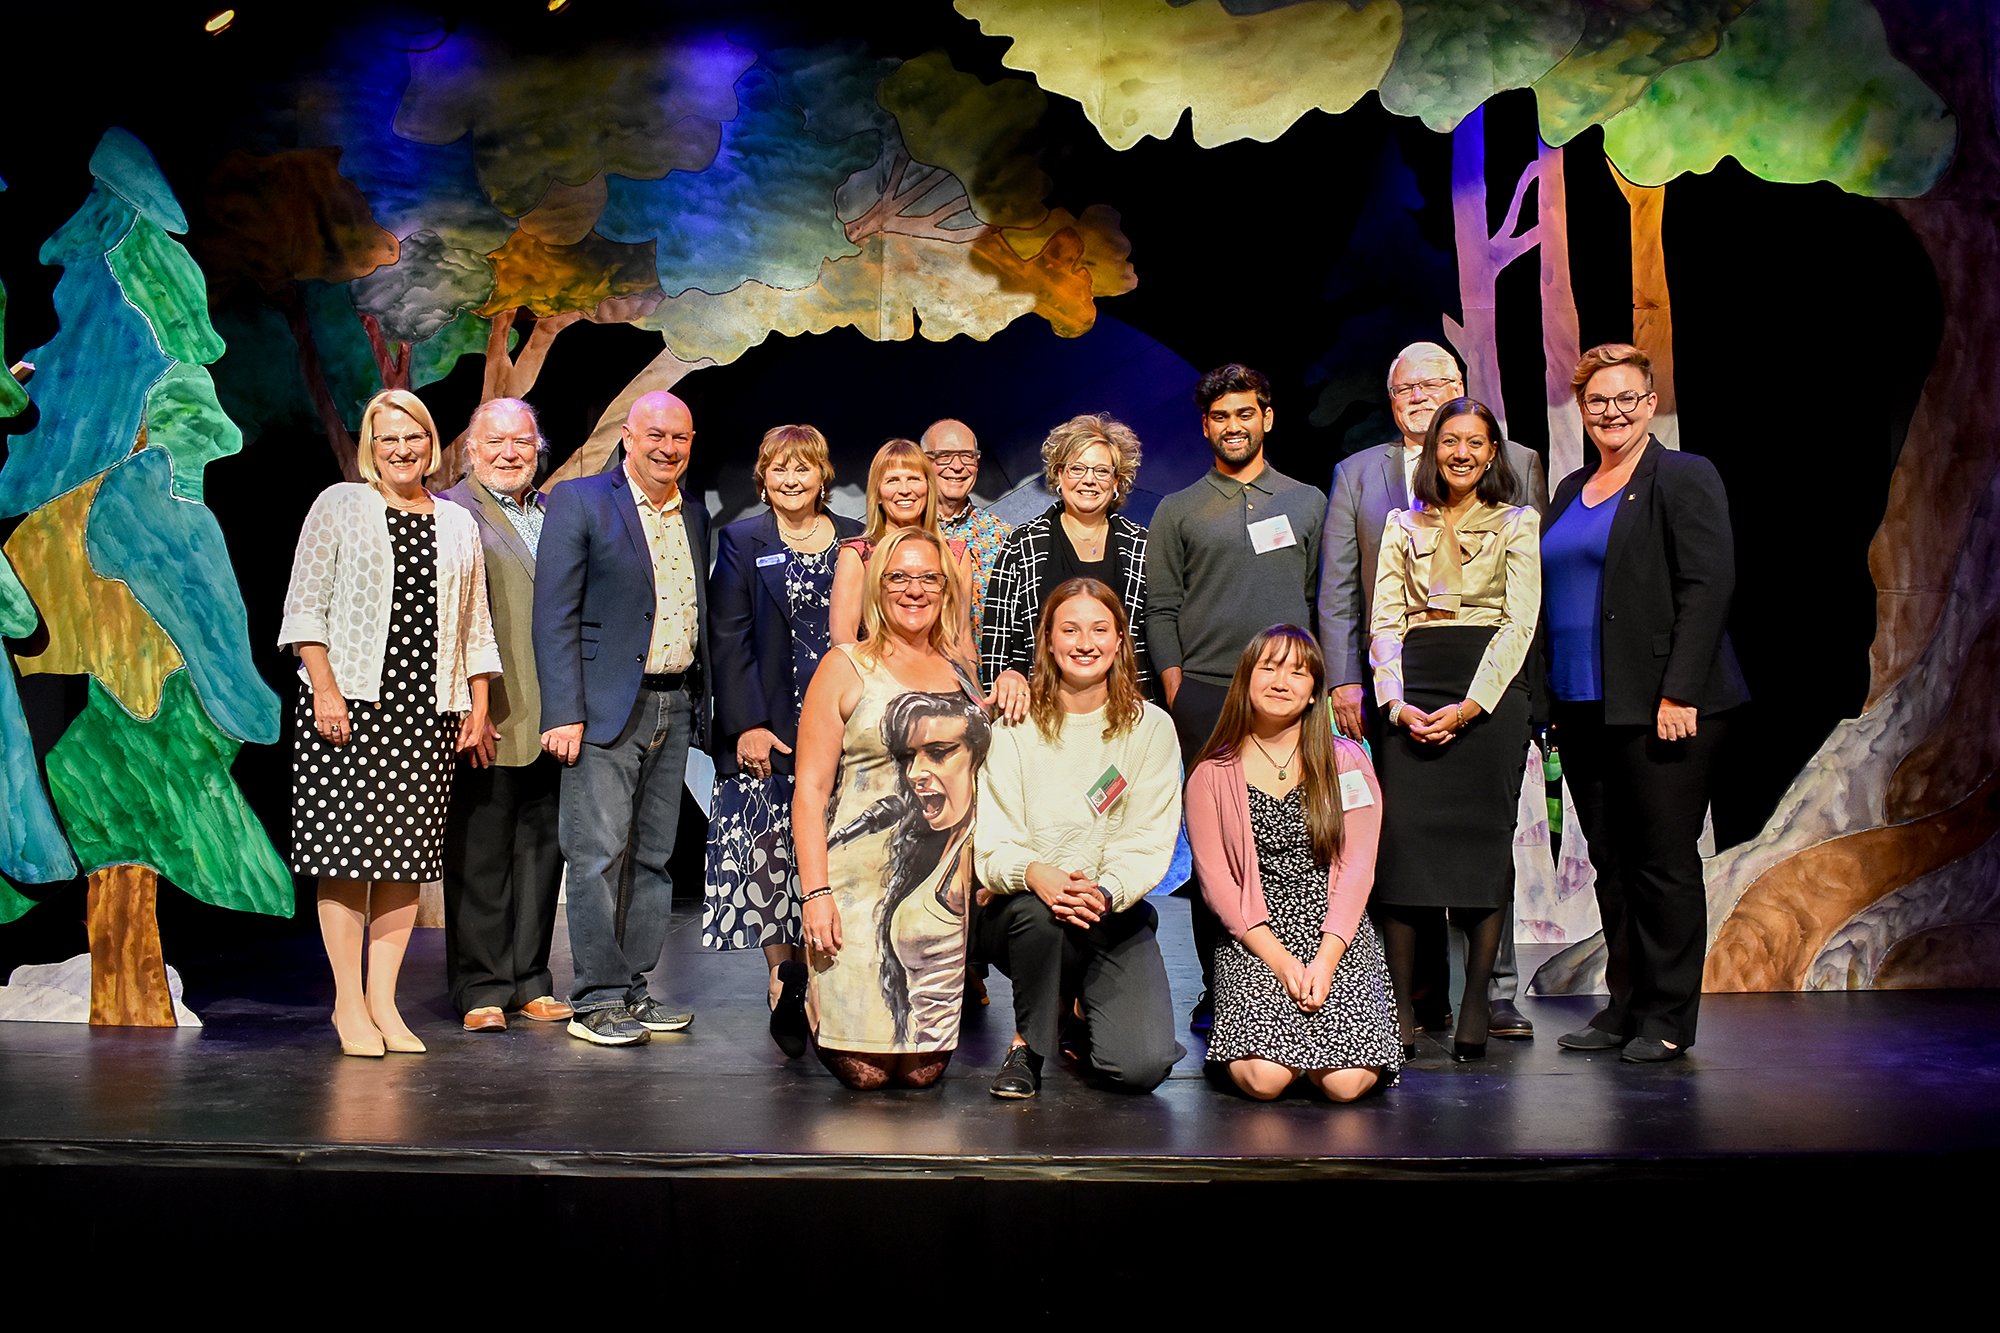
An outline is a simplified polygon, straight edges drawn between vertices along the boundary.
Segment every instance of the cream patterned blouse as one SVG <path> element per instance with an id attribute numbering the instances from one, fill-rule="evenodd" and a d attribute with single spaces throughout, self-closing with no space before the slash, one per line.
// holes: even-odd
<path id="1" fill-rule="evenodd" d="M 298 542 L 279 635 L 281 648 L 313 643 L 325 644 L 337 687 L 346 699 L 379 702 L 394 583 L 394 556 L 388 531 L 387 504 L 379 492 L 364 483 L 340 483 L 322 492 L 309 512 Z M 501 665 L 487 601 L 482 550 L 475 519 L 460 505 L 436 502 L 438 626 L 436 708 L 444 714 L 470 711 L 469 677 L 501 674 Z"/>

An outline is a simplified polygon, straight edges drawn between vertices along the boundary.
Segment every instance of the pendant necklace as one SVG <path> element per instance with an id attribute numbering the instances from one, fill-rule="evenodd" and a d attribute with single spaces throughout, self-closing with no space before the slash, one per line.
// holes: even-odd
<path id="1" fill-rule="evenodd" d="M 1282 782 L 1288 779 L 1287 768 L 1298 754 L 1299 744 L 1295 743 L 1294 749 L 1283 763 L 1279 763 L 1253 734 L 1250 738 L 1267 760 L 1277 771 L 1277 777 Z"/>

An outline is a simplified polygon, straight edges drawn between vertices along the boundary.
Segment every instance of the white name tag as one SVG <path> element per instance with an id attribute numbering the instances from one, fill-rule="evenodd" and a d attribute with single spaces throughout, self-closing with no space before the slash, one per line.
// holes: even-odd
<path id="1" fill-rule="evenodd" d="M 787 557 L 782 553 L 776 553 L 757 558 L 755 565 L 759 568 L 783 564 Z"/>
<path id="2" fill-rule="evenodd" d="M 1373 804 L 1373 796 L 1362 773 L 1358 771 L 1350 771 L 1340 775 L 1339 784 L 1342 811 L 1347 811 L 1368 806 Z"/>
<path id="3" fill-rule="evenodd" d="M 1255 553 L 1260 554 L 1296 545 L 1297 541 L 1288 517 L 1283 514 L 1248 524 L 1247 529 Z"/>

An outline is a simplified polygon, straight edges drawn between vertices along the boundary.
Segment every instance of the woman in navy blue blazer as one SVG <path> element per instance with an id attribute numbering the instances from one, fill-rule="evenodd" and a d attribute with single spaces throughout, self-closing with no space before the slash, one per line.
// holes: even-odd
<path id="1" fill-rule="evenodd" d="M 1697 843 L 1708 802 L 1709 776 L 1732 711 L 1750 697 L 1725 630 L 1734 583 L 1734 546 L 1721 476 L 1707 459 L 1665 448 L 1648 430 L 1656 405 L 1649 359 L 1635 346 L 1608 343 L 1586 352 L 1572 380 L 1585 429 L 1600 455 L 1598 464 L 1565 477 L 1552 499 L 1541 545 L 1554 733 L 1589 849 L 1606 943 L 1609 1004 L 1584 1028 L 1558 1038 L 1568 1050 L 1621 1051 L 1623 1060 L 1650 1063 L 1678 1058 L 1695 1039 L 1707 934 L 1706 897 Z"/>
<path id="2" fill-rule="evenodd" d="M 765 433 L 755 466 L 759 493 L 768 511 L 723 527 L 708 596 L 715 658 L 715 783 L 707 855 L 702 940 L 706 946 L 727 951 L 762 946 L 769 969 L 772 1037 L 789 1058 L 803 1053 L 806 1040 L 806 983 L 790 816 L 799 706 L 820 658 L 828 649 L 830 595 L 839 541 L 861 532 L 860 523 L 831 514 L 826 507 L 833 477 L 827 441 L 810 425 L 782 425 Z"/>

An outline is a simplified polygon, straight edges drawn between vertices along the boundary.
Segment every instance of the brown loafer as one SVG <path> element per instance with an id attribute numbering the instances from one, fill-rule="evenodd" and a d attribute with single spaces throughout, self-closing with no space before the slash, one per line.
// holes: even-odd
<path id="1" fill-rule="evenodd" d="M 538 1022 L 564 1022 L 575 1016 L 572 1006 L 551 996 L 542 996 L 530 1001 L 521 1007 L 520 1013 L 525 1017 Z"/>
<path id="2" fill-rule="evenodd" d="M 465 1014 L 463 1022 L 464 1030 L 471 1032 L 504 1031 L 507 1026 L 505 1013 L 498 1006 L 484 1006 L 470 1010 Z"/>

